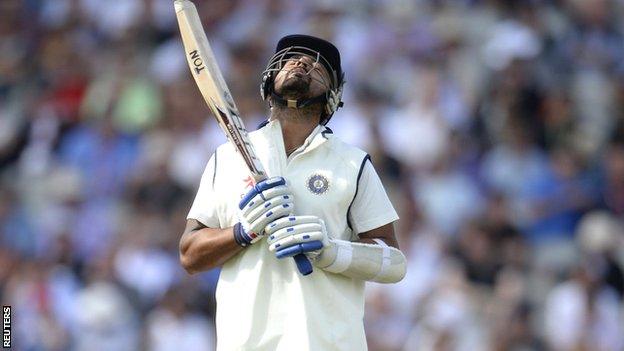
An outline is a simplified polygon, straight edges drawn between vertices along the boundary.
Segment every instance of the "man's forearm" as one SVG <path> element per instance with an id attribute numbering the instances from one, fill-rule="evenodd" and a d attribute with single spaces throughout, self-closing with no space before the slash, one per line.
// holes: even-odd
<path id="1" fill-rule="evenodd" d="M 352 241 L 334 240 L 331 249 L 323 252 L 315 263 L 317 267 L 333 273 L 341 274 L 351 278 L 384 283 L 395 283 L 403 279 L 406 273 L 406 258 L 400 250 L 394 231 L 394 226 L 391 222 L 378 228 L 358 234 L 360 240 Z"/>
<path id="2" fill-rule="evenodd" d="M 396 283 L 404 278 L 406 271 L 406 260 L 401 251 L 396 248 L 387 245 L 384 241 L 380 240 L 363 239 L 363 240 L 353 242 L 342 240 L 333 240 L 332 245 L 322 252 L 320 256 L 316 258 L 314 265 L 317 267 L 332 273 L 341 274 L 351 278 L 382 283 Z"/>
<path id="3" fill-rule="evenodd" d="M 189 220 L 187 226 L 180 242 L 180 261 L 185 270 L 190 273 L 195 273 L 205 271 L 220 266 L 243 249 L 236 242 L 233 235 L 232 227 L 223 229 L 217 228 L 209 228 L 194 220 Z"/>

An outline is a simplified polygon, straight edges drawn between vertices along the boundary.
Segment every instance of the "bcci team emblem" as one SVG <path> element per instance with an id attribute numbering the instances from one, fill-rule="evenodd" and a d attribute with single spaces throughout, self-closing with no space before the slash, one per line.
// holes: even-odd
<path id="1" fill-rule="evenodd" d="M 324 193 L 328 190 L 329 184 L 328 179 L 325 177 L 319 174 L 314 174 L 308 179 L 307 184 L 308 189 L 309 189 L 313 194 L 320 195 Z"/>

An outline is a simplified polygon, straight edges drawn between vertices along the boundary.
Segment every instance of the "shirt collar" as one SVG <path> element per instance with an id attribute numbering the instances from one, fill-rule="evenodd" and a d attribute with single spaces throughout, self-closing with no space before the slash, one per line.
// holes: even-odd
<path id="1" fill-rule="evenodd" d="M 319 124 L 310 134 L 305 140 L 301 147 L 296 150 L 290 155 L 306 153 L 312 151 L 325 142 L 334 134 L 328 127 Z M 278 120 L 269 121 L 261 128 L 266 130 L 266 137 L 270 140 L 276 141 L 284 150 L 282 132 L 280 124 Z"/>

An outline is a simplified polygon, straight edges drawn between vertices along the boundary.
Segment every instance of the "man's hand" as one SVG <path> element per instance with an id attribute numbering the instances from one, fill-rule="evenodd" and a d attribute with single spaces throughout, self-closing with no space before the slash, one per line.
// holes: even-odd
<path id="1" fill-rule="evenodd" d="M 290 257 L 302 253 L 306 254 L 314 264 L 314 259 L 326 248 L 331 246 L 331 239 L 329 239 L 324 221 L 316 216 L 288 216 L 277 220 L 268 225 L 265 230 L 270 251 L 275 252 L 276 258 Z"/>
<path id="2" fill-rule="evenodd" d="M 366 236 L 375 235 L 371 238 L 362 238 L 355 242 L 337 239 L 329 237 L 323 220 L 316 216 L 289 216 L 275 220 L 265 228 L 270 251 L 275 252 L 276 258 L 283 258 L 303 253 L 309 258 L 314 266 L 327 272 L 344 275 L 351 278 L 384 283 L 395 283 L 404 278 L 406 271 L 406 263 L 405 256 L 395 247 L 388 245 L 384 240 L 389 234 L 393 237 L 392 223 L 361 234 Z"/>
<path id="3" fill-rule="evenodd" d="M 233 228 L 234 236 L 237 243 L 241 246 L 247 246 L 256 242 L 264 235 L 264 228 L 270 223 L 291 213 L 293 206 L 293 196 L 283 177 L 272 177 L 258 183 L 243 197 L 239 204 L 238 218 L 239 222 Z"/>

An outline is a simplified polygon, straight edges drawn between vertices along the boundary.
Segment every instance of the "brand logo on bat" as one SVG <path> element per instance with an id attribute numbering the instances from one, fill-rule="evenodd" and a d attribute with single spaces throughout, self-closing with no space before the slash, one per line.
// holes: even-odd
<path id="1" fill-rule="evenodd" d="M 189 53 L 190 59 L 193 64 L 194 68 L 196 74 L 200 74 L 202 70 L 206 68 L 202 59 L 198 51 L 199 50 L 194 50 L 190 52 Z"/>
<path id="2" fill-rule="evenodd" d="M 218 105 L 211 99 L 213 105 L 219 114 L 218 120 L 224 129 L 229 139 L 235 144 L 237 149 L 243 157 L 244 161 L 248 165 L 249 169 L 256 173 L 259 173 L 258 169 L 254 163 L 252 154 L 247 144 L 243 139 L 243 136 L 240 129 L 231 122 L 233 122 L 219 105 Z M 233 119 L 240 118 L 234 109 L 228 107 L 227 109 L 230 115 Z"/>

